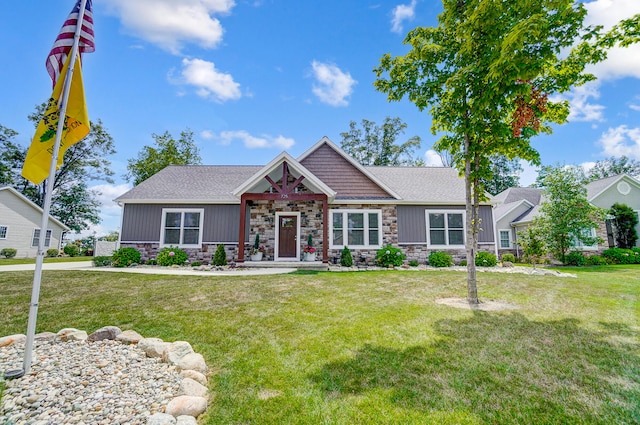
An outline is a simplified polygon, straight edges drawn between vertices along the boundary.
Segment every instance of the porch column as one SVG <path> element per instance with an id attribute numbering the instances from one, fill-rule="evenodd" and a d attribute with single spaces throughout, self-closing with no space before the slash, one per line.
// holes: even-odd
<path id="1" fill-rule="evenodd" d="M 247 202 L 246 198 L 246 194 L 241 194 L 240 215 L 239 237 L 238 248 L 238 258 L 237 263 L 244 263 L 244 246 L 245 232 L 246 210 Z"/>
<path id="2" fill-rule="evenodd" d="M 328 199 L 327 195 L 324 195 L 322 200 L 323 204 L 323 249 L 322 262 L 326 264 L 328 263 L 328 241 L 329 221 L 330 219 L 329 214 L 328 203 Z"/>

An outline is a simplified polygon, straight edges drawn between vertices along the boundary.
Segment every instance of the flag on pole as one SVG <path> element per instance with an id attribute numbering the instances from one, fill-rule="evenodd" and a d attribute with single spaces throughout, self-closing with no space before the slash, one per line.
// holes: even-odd
<path id="1" fill-rule="evenodd" d="M 73 9 L 65 21 L 46 60 L 46 68 L 52 80 L 52 87 L 55 87 L 57 81 L 68 56 L 71 51 L 74 41 L 74 37 L 78 23 L 78 18 L 80 14 L 81 1 L 78 0 Z M 78 53 L 89 53 L 95 51 L 92 11 L 92 0 L 86 0 L 85 10 L 82 19 L 78 49 Z"/>

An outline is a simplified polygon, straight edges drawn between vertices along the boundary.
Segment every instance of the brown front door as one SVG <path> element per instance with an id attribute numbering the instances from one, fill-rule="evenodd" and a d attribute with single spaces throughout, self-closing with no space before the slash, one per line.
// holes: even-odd
<path id="1" fill-rule="evenodd" d="M 279 258 L 295 258 L 297 255 L 297 216 L 281 215 L 283 216 L 279 216 L 279 232 L 278 255 Z"/>

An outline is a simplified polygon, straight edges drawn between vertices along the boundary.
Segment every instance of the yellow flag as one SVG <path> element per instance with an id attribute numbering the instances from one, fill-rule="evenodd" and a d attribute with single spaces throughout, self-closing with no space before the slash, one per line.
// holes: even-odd
<path id="1" fill-rule="evenodd" d="M 50 167 L 59 119 L 59 110 L 64 84 L 68 70 L 70 59 L 69 55 L 57 81 L 43 117 L 39 123 L 25 160 L 22 171 L 23 177 L 35 184 L 39 184 L 49 176 Z M 56 166 L 56 171 L 62 165 L 65 152 L 69 147 L 83 139 L 90 131 L 89 121 L 84 92 L 80 60 L 77 57 L 67 104 L 66 114 Z"/>

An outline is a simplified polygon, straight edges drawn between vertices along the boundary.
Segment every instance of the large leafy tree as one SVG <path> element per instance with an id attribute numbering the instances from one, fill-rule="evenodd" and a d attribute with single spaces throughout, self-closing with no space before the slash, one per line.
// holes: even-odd
<path id="1" fill-rule="evenodd" d="M 585 66 L 605 59 L 607 49 L 617 44 L 626 45 L 638 41 L 640 15 L 622 22 L 605 34 L 601 28 L 584 27 L 586 11 L 582 4 L 571 0 L 508 1 L 500 0 L 443 0 L 443 12 L 438 16 L 438 27 L 421 27 L 411 30 L 403 42 L 412 48 L 406 55 L 394 57 L 385 53 L 376 69 L 376 89 L 387 94 L 389 101 L 398 101 L 406 96 L 421 110 L 428 108 L 432 116 L 432 132 L 443 134 L 434 147 L 438 151 L 449 151 L 453 157 L 453 164 L 465 176 L 466 204 L 467 297 L 470 303 L 478 303 L 475 262 L 480 227 L 479 205 L 485 194 L 484 181 L 492 178 L 490 159 L 492 155 L 504 155 L 509 159 L 520 158 L 539 165 L 539 154 L 530 144 L 531 138 L 542 132 L 551 133 L 550 123 L 565 123 L 569 110 L 568 102 L 554 102 L 549 99 L 552 94 L 561 93 L 596 78 L 584 71 Z"/>
<path id="2" fill-rule="evenodd" d="M 99 224 L 101 203 L 98 199 L 100 193 L 87 187 L 89 181 L 102 181 L 113 183 L 110 156 L 115 153 L 114 141 L 99 119 L 90 123 L 91 131 L 83 140 L 69 147 L 64 156 L 62 165 L 55 174 L 51 202 L 51 214 L 76 232 L 86 229 L 92 224 Z M 2 143 L 3 153 L 0 157 L 0 172 L 3 179 L 6 175 L 5 183 L 13 187 L 39 206 L 43 207 L 47 183 L 47 179 L 37 186 L 23 178 L 20 174 L 28 148 L 18 145 L 11 140 L 17 133 L 2 127 Z M 27 117 L 36 127 L 44 112 L 46 104 L 36 105 L 35 111 Z M 7 135 L 11 136 L 5 141 Z"/>
<path id="3" fill-rule="evenodd" d="M 501 192 L 511 187 L 515 187 L 519 186 L 519 173 L 523 171 L 523 169 L 518 159 L 510 159 L 504 155 L 492 155 L 490 158 L 490 178 L 483 178 L 481 182 L 487 192 L 492 195 L 496 195 Z"/>
<path id="4" fill-rule="evenodd" d="M 591 245 L 598 242 L 598 238 L 592 235 L 591 229 L 598 227 L 600 221 L 604 219 L 604 211 L 590 204 L 587 199 L 587 191 L 583 183 L 585 178 L 582 169 L 578 167 L 557 166 L 547 167 L 543 185 L 544 200 L 540 206 L 540 214 L 534 221 L 534 225 L 540 228 L 545 237 L 547 246 L 554 257 L 564 263 L 566 255 L 576 242 L 580 242 L 585 245 Z"/>
<path id="5" fill-rule="evenodd" d="M 587 179 L 591 181 L 622 174 L 627 174 L 636 177 L 640 177 L 640 162 L 629 158 L 625 156 L 617 157 L 612 157 L 602 160 L 596 162 L 593 168 L 590 169 L 587 175 Z"/>
<path id="6" fill-rule="evenodd" d="M 403 143 L 398 144 L 397 140 L 404 132 L 407 126 L 399 117 L 387 117 L 381 127 L 374 122 L 363 118 L 360 129 L 355 121 L 351 121 L 349 131 L 341 133 L 342 139 L 341 146 L 344 151 L 363 165 L 384 166 L 423 165 L 424 161 L 414 156 L 415 150 L 420 148 L 421 140 L 419 136 L 413 136 Z"/>
<path id="7" fill-rule="evenodd" d="M 612 221 L 614 225 L 615 233 L 615 242 L 617 247 L 629 249 L 635 247 L 636 242 L 638 239 L 638 235 L 635 228 L 639 222 L 638 215 L 631 207 L 625 204 L 616 203 L 609 209 L 609 214 L 613 217 Z"/>
<path id="8" fill-rule="evenodd" d="M 155 146 L 144 146 L 136 158 L 128 160 L 126 179 L 136 185 L 147 179 L 161 170 L 170 165 L 194 165 L 201 164 L 201 158 L 199 154 L 199 150 L 193 139 L 193 132 L 187 129 L 181 132 L 180 138 L 176 141 L 168 131 L 161 135 L 153 134 L 152 136 L 155 141 Z"/>

